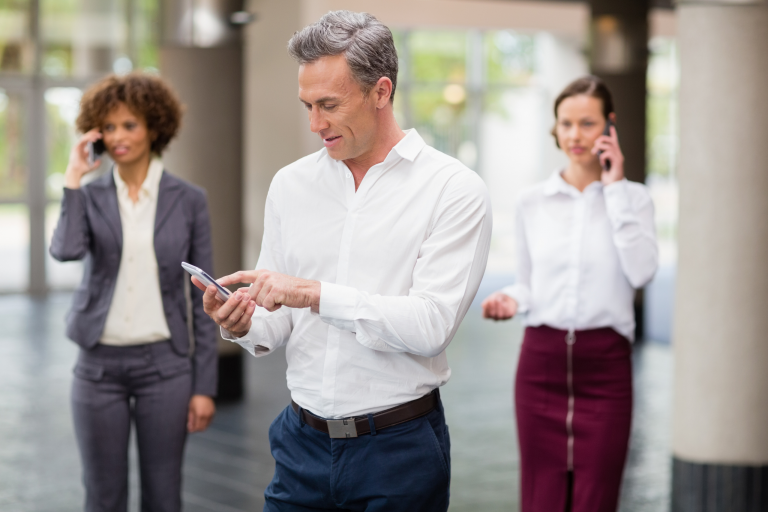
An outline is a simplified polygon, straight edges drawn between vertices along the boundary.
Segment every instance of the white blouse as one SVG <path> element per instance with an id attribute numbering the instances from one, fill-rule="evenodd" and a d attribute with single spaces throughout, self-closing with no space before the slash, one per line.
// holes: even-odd
<path id="1" fill-rule="evenodd" d="M 630 340 L 634 339 L 635 320 L 633 307 L 634 289 L 641 288 L 653 278 L 658 266 L 658 253 L 655 233 L 653 204 L 647 188 L 641 184 L 624 180 L 605 186 L 598 181 L 592 183 L 582 192 L 565 182 L 558 170 L 548 180 L 524 191 L 518 200 L 516 237 L 518 257 L 518 269 L 515 283 L 502 289 L 503 293 L 515 299 L 519 303 L 518 313 L 527 313 L 526 324 L 532 326 L 546 325 L 561 329 L 587 329 L 611 327 Z"/>
<path id="2" fill-rule="evenodd" d="M 154 245 L 155 217 L 163 165 L 159 159 L 153 159 L 138 195 L 138 200 L 135 204 L 129 197 L 127 185 L 120 176 L 116 165 L 113 170 L 122 228 L 123 242 L 121 260 L 112 300 L 100 342 L 106 345 L 122 346 L 149 343 L 170 339 L 170 331 L 165 317 L 159 281 L 159 274 Z"/>

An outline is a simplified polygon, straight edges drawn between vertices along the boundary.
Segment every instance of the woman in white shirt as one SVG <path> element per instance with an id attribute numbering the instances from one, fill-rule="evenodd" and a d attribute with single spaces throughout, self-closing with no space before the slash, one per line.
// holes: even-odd
<path id="1" fill-rule="evenodd" d="M 515 403 L 521 459 L 521 512 L 615 512 L 630 434 L 632 403 L 631 343 L 635 326 L 633 307 L 634 290 L 650 282 L 658 266 L 652 202 L 645 185 L 625 180 L 623 170 L 624 159 L 618 143 L 611 94 L 599 78 L 587 76 L 570 83 L 555 101 L 556 124 L 552 134 L 570 161 L 566 169 L 555 171 L 549 179 L 524 191 L 518 200 L 516 237 L 518 265 L 516 283 L 490 295 L 482 304 L 484 317 L 499 320 L 509 319 L 519 313 L 527 313 L 526 328 L 515 382 Z"/>

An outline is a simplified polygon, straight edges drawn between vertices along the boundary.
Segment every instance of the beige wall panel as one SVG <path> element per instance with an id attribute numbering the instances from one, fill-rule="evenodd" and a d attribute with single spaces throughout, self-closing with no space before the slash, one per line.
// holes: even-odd
<path id="1" fill-rule="evenodd" d="M 301 0 L 261 0 L 251 2 L 250 10 L 256 13 L 257 20 L 245 28 L 244 58 L 245 80 L 244 157 L 243 217 L 244 229 L 243 264 L 246 269 L 256 266 L 263 231 L 264 207 L 268 188 L 274 175 L 279 169 L 305 155 L 304 148 L 308 126 L 305 113 L 297 98 L 298 90 L 297 79 L 298 67 L 286 51 L 287 43 L 294 32 L 302 28 Z"/>
<path id="2" fill-rule="evenodd" d="M 681 130 L 679 255 L 674 344 L 676 368 L 673 450 L 676 456 L 689 461 L 728 464 L 768 464 L 768 233 L 768 96 L 764 87 L 768 82 L 768 7 L 741 7 L 680 5 L 678 12 L 681 70 Z"/>
<path id="3" fill-rule="evenodd" d="M 174 87 L 186 108 L 177 140 L 172 142 L 163 159 L 169 171 L 207 190 L 209 203 L 214 251 L 214 272 L 218 275 L 232 273 L 240 268 L 241 240 L 241 196 L 242 182 L 241 101 L 242 89 L 241 52 L 238 47 L 214 48 L 193 48 L 163 47 L 160 53 L 162 75 Z"/>

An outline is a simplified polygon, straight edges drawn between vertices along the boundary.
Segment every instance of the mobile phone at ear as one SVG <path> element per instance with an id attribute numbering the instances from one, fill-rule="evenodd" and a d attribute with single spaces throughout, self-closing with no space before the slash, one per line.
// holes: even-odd
<path id="1" fill-rule="evenodd" d="M 106 149 L 105 145 L 102 139 L 95 140 L 97 141 L 87 143 L 88 159 L 88 164 L 92 166 L 96 161 L 100 155 L 104 153 Z"/>
<path id="2" fill-rule="evenodd" d="M 230 291 L 222 286 L 217 282 L 211 276 L 201 269 L 186 262 L 182 262 L 181 265 L 188 273 L 197 278 L 200 282 L 206 286 L 215 285 L 217 289 L 217 297 L 225 303 L 231 295 Z"/>
<path id="3" fill-rule="evenodd" d="M 606 124 L 602 135 L 607 136 L 611 135 L 610 129 L 613 125 L 612 121 L 608 118 L 606 120 Z M 611 170 L 611 160 L 606 159 L 605 163 L 603 167 L 604 172 Z M 602 155 L 603 151 L 601 150 L 597 152 L 598 159 Z"/>

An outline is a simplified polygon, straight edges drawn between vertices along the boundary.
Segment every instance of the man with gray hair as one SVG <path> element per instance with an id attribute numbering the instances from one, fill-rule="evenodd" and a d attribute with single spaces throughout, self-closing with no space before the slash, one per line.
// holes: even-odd
<path id="1" fill-rule="evenodd" d="M 299 65 L 299 99 L 307 109 L 311 130 L 322 138 L 325 148 L 282 168 L 273 179 L 267 198 L 262 249 L 255 271 L 242 271 L 218 280 L 221 284 L 252 283 L 222 302 L 211 285 L 204 294 L 204 310 L 222 327 L 222 335 L 260 358 L 285 344 L 292 403 L 273 422 L 268 436 L 276 463 L 275 476 L 265 492 L 265 511 L 354 510 L 379 511 L 445 511 L 448 506 L 450 475 L 450 442 L 438 389 L 451 377 L 445 351 L 477 291 L 487 261 L 492 221 L 487 189 L 480 178 L 460 162 L 428 146 L 415 130 L 401 131 L 392 112 L 399 63 L 390 30 L 369 14 L 334 11 L 292 36 L 287 49 Z"/>

